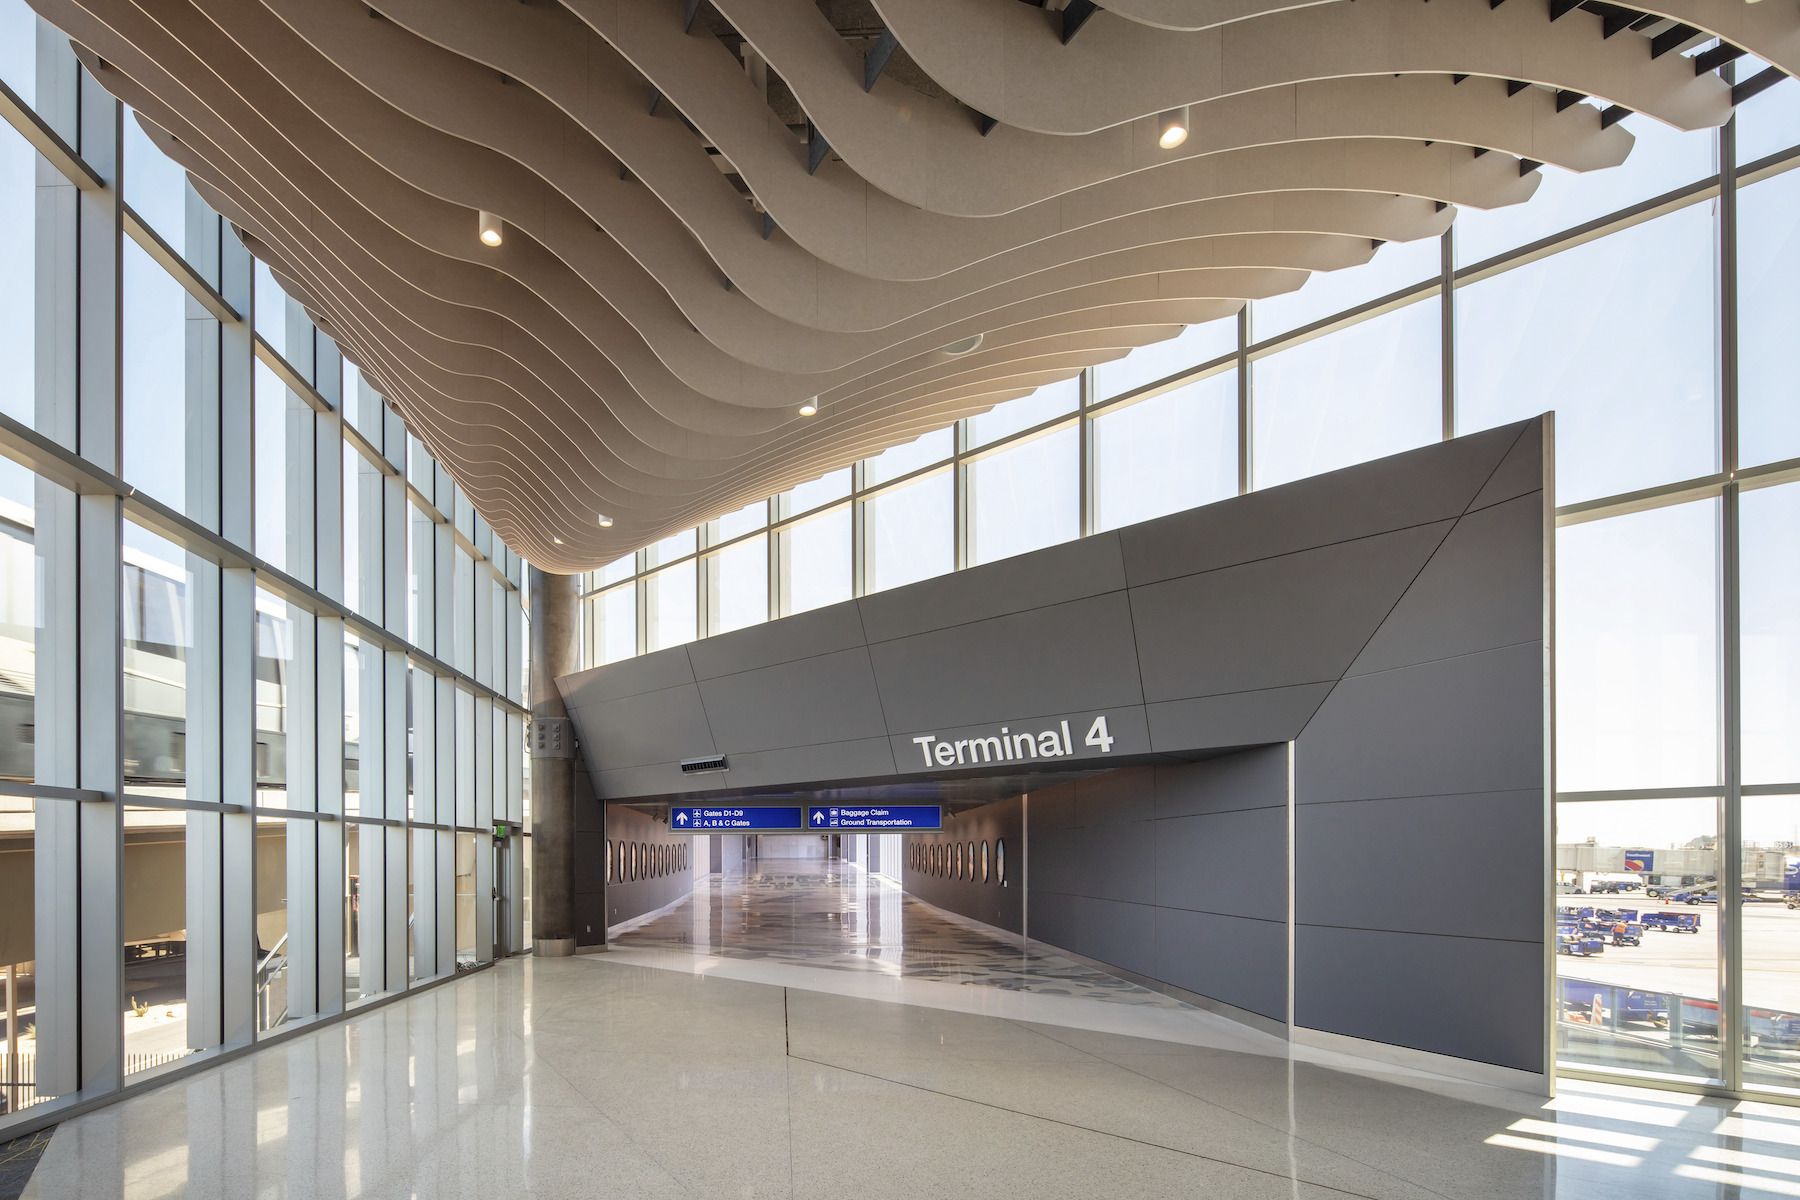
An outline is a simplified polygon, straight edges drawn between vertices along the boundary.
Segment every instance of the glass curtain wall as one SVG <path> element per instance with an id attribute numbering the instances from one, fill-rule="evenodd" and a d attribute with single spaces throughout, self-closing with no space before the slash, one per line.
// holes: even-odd
<path id="1" fill-rule="evenodd" d="M 296 1020 L 325 1018 L 481 964 L 524 942 L 512 861 L 523 861 L 523 567 L 393 411 L 145 136 L 134 115 L 85 78 L 69 46 L 18 0 L 0 0 L 0 77 L 25 106 L 0 125 L 0 210 L 20 252 L 0 256 L 0 781 L 0 1133 L 0 1138 L 157 1074 L 242 1052 Z M 44 475 L 22 466 L 33 430 L 67 451 Z M 498 880 L 504 894 L 467 918 L 466 894 Z M 95 395 L 93 379 L 109 379 L 117 346 L 118 395 Z"/>
<path id="2" fill-rule="evenodd" d="M 1557 483 L 1557 758 L 1558 1056 L 1564 1068 L 1800 1095 L 1800 561 L 1800 133 L 1800 85 L 1786 82 L 1747 101 L 1727 128 L 1680 134 L 1639 115 L 1624 119 L 1637 144 L 1623 167 L 1580 175 L 1544 167 L 1537 195 L 1521 207 L 1461 213 L 1443 239 L 1382 246 L 1365 266 L 1314 276 L 1297 292 L 1264 301 L 780 494 L 753 523 L 723 521 L 590 574 L 585 663 L 597 665 L 675 642 L 645 625 L 670 611 L 710 613 L 698 636 L 800 612 L 1554 409 Z M 694 600 L 667 598 L 668 587 L 694 588 Z M 699 559 L 712 569 L 673 573 Z"/>

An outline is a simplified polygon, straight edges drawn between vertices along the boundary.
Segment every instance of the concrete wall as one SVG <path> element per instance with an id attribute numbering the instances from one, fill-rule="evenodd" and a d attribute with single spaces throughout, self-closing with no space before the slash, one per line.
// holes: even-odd
<path id="1" fill-rule="evenodd" d="M 743 789 L 887 784 L 1044 768 L 1044 759 L 934 767 L 914 739 L 926 735 L 973 753 L 971 738 L 1069 728 L 1074 737 L 1052 767 L 1154 767 L 1149 774 L 1073 785 L 1063 820 L 1103 811 L 1156 813 L 1163 768 L 1257 745 L 1295 743 L 1297 1024 L 1539 1073 L 1547 1043 L 1548 768 L 1547 759 L 1550 512 L 1548 418 L 1537 418 L 559 679 L 603 797 L 742 796 Z M 1113 879 L 1093 865 L 1116 852 L 1104 839 L 1076 855 L 1090 874 L 1045 921 L 1078 952 L 1263 1013 L 1275 991 L 1266 977 L 1169 979 L 1148 908 L 1182 909 L 1195 946 L 1220 946 L 1272 919 L 1262 900 L 1231 905 L 1190 880 L 1193 908 L 1144 900 L 1144 873 Z M 725 754 L 728 771 L 683 778 L 681 758 Z M 1123 839 L 1142 817 L 1069 826 Z M 1095 717 L 1106 716 L 1113 744 L 1087 745 L 1082 735 Z M 1208 838 L 1267 817 L 1218 814 Z"/>

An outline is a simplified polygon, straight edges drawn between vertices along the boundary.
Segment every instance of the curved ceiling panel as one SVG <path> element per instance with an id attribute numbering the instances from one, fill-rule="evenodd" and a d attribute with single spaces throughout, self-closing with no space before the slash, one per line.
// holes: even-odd
<path id="1" fill-rule="evenodd" d="M 147 131 L 403 417 L 511 546 L 547 570 L 578 570 L 1205 321 L 1367 259 L 1382 242 L 1437 237 L 1462 207 L 1527 203 L 1545 162 L 1579 172 L 1617 166 L 1633 148 L 1619 117 L 1637 111 L 1682 129 L 1720 125 L 1761 77 L 1729 81 L 1715 69 L 1747 52 L 1788 71 L 1800 67 L 1800 0 L 1665 0 L 1642 10 L 1589 0 L 1113 0 L 527 0 L 497 20 L 492 0 L 30 0 L 74 40 L 95 77 L 136 109 Z M 1166 110 L 1184 109 L 1186 139 L 1165 149 L 1158 137 Z M 502 218 L 499 246 L 476 238 L 479 211 Z"/>

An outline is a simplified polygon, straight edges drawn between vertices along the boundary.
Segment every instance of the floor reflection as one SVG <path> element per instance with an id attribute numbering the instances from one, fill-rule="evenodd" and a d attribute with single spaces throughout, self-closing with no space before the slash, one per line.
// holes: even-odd
<path id="1" fill-rule="evenodd" d="M 1179 1001 L 1092 968 L 1070 958 L 942 912 L 905 893 L 891 880 L 836 859 L 750 859 L 743 870 L 698 881 L 693 898 L 674 910 L 615 937 L 612 945 L 623 950 L 691 951 L 695 955 L 856 972 L 1174 1010 L 1190 1009 Z"/>

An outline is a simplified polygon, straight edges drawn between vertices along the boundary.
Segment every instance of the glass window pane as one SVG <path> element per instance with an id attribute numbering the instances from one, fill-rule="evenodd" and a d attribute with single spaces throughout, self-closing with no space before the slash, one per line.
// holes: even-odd
<path id="1" fill-rule="evenodd" d="M 1800 171 L 1789 171 L 1741 190 L 1738 197 L 1739 245 L 1739 463 L 1748 466 L 1800 456 L 1800 314 Z M 1791 91 L 1800 98 L 1800 85 Z"/>
<path id="2" fill-rule="evenodd" d="M 258 588 L 256 592 L 255 706 L 256 750 L 255 754 L 256 804 L 263 807 L 288 808 L 287 750 L 290 726 L 289 703 L 291 682 L 295 668 L 295 617 L 286 602 Z"/>
<path id="3" fill-rule="evenodd" d="M 589 626 L 587 666 L 597 666 L 634 656 L 637 648 L 636 629 L 636 585 L 628 584 L 590 598 L 586 601 Z"/>
<path id="4" fill-rule="evenodd" d="M 950 458 L 954 449 L 953 429 L 945 428 L 922 436 L 911 442 L 896 446 L 871 459 L 865 460 L 863 486 L 871 487 L 906 474 L 932 463 Z"/>
<path id="5" fill-rule="evenodd" d="M 1772 88 L 1736 107 L 1737 162 L 1747 164 L 1800 144 L 1800 88 L 1793 85 L 1790 79 L 1784 78 Z M 1738 80 L 1746 80 L 1761 72 L 1767 64 L 1753 55 L 1738 60 L 1736 67 Z"/>
<path id="6" fill-rule="evenodd" d="M 1458 432 L 1470 432 L 1534 415 L 1556 409 L 1557 502 L 1564 504 L 1707 474 L 1717 469 L 1713 205 L 1696 205 L 1463 288 L 1457 294 Z"/>
<path id="7" fill-rule="evenodd" d="M 732 513 L 725 514 L 718 520 L 718 538 L 722 541 L 731 539 L 766 525 L 768 516 L 768 501 L 758 501 Z"/>
<path id="8" fill-rule="evenodd" d="M 947 470 L 878 495 L 864 502 L 864 527 L 870 558 L 867 568 L 868 591 L 876 592 L 947 573 L 955 568 L 954 525 L 954 478 Z"/>
<path id="9" fill-rule="evenodd" d="M 1792 950 L 1800 936 L 1800 910 L 1789 906 L 1800 884 L 1800 795 L 1745 797 L 1742 802 L 1742 840 L 1743 885 L 1748 889 L 1742 908 L 1745 1086 L 1774 1088 L 1791 1092 L 1800 1088 L 1800 962 Z"/>
<path id="10" fill-rule="evenodd" d="M 1100 364 L 1095 369 L 1095 399 L 1104 400 L 1160 380 L 1179 372 L 1236 351 L 1238 318 L 1233 316 L 1186 327 L 1180 335 L 1161 342 L 1139 347 L 1124 358 Z"/>
<path id="11" fill-rule="evenodd" d="M 1716 138 L 1713 130 L 1682 132 L 1649 117 L 1633 114 L 1620 123 L 1637 138 L 1625 161 L 1619 166 L 1575 174 L 1550 165 L 1539 169 L 1543 180 L 1528 202 L 1489 210 L 1460 209 L 1454 225 L 1457 264 L 1471 265 L 1700 180 L 1716 172 Z"/>
<path id="12" fill-rule="evenodd" d="M 37 399 L 37 281 L 39 274 L 56 268 L 56 246 L 39 246 L 38 218 L 41 204 L 37 185 L 40 157 L 27 141 L 9 125 L 0 122 L 0 228 L 6 228 L 13 249 L 0 257 L 0 361 L 7 365 L 0 373 L 0 412 L 36 428 Z M 0 18 L 10 24 L 35 24 L 36 18 L 27 8 L 23 17 L 9 7 L 20 0 L 6 0 Z M 0 31 L 0 69 L 5 69 L 14 52 L 5 33 Z M 25 44 L 35 61 L 35 34 Z M 22 247 L 35 247 L 31 253 L 18 252 Z"/>
<path id="13" fill-rule="evenodd" d="M 431 631 L 433 619 L 432 599 L 434 579 L 435 543 L 435 524 L 422 508 L 408 500 L 409 530 L 407 554 L 409 607 L 408 618 L 408 638 L 416 646 L 429 651 L 432 644 Z"/>
<path id="14" fill-rule="evenodd" d="M 189 320 L 187 294 L 181 285 L 129 238 L 122 248 L 122 448 L 125 480 L 178 511 L 187 511 L 186 447 L 190 434 L 208 432 L 212 426 L 204 410 L 211 397 L 189 396 L 190 388 L 206 388 L 206 371 L 190 383 L 186 366 L 191 352 L 205 353 L 210 316 Z M 190 349 L 190 325 L 195 345 Z"/>
<path id="15" fill-rule="evenodd" d="M 0 78 L 28 105 L 36 107 L 37 17 L 24 0 L 0 0 Z"/>
<path id="16" fill-rule="evenodd" d="M 254 284 L 255 332 L 281 357 L 288 358 L 287 335 L 288 322 L 286 294 L 275 280 L 268 265 L 257 259 L 254 270 Z"/>
<path id="17" fill-rule="evenodd" d="M 599 577 L 596 582 L 602 584 L 607 584 L 630 578 L 636 573 L 636 552 L 615 560 L 596 572 Z"/>
<path id="18" fill-rule="evenodd" d="M 768 548 L 766 534 L 741 541 L 708 559 L 711 591 L 711 605 L 717 632 L 722 633 L 765 621 L 768 617 Z"/>
<path id="19" fill-rule="evenodd" d="M 1800 482 L 1783 486 L 1744 492 L 1740 503 L 1742 692 L 1742 765 L 1744 782 L 1754 785 L 1800 781 L 1800 552 Z"/>
<path id="20" fill-rule="evenodd" d="M 384 475 L 380 468 L 369 460 L 350 442 L 345 441 L 342 470 L 343 512 L 344 599 L 347 605 L 360 614 L 375 620 L 381 620 L 383 605 L 383 567 L 382 522 Z"/>
<path id="21" fill-rule="evenodd" d="M 455 848 L 455 958 L 458 969 L 465 969 L 477 962 L 475 909 L 476 897 L 475 861 L 477 851 L 475 834 L 457 833 L 454 838 Z"/>
<path id="22" fill-rule="evenodd" d="M 646 646 L 651 652 L 693 641 L 696 635 L 696 567 L 693 559 L 678 566 L 648 577 L 645 581 L 647 623 Z"/>
<path id="23" fill-rule="evenodd" d="M 189 979 L 187 914 L 188 825 L 199 820 L 217 821 L 216 815 L 131 807 L 124 810 L 124 850 L 120 882 L 120 911 L 122 916 L 124 1073 L 127 1077 L 155 1069 L 188 1055 Z M 217 889 L 216 860 L 195 864 L 201 869 L 213 866 L 213 879 L 201 882 L 202 889 Z"/>
<path id="24" fill-rule="evenodd" d="M 1567 803 L 1556 805 L 1557 909 L 1557 1060 L 1564 1063 L 1708 1079 L 1720 1077 L 1717 977 L 1720 932 L 1717 906 L 1705 884 L 1716 876 L 1716 799 L 1694 798 Z M 1633 889 L 1595 898 L 1588 890 L 1601 881 Z"/>
<path id="25" fill-rule="evenodd" d="M 1080 535 L 1079 430 L 1072 425 L 980 459 L 969 465 L 969 563 L 976 564 L 993 561 L 1072 539 Z"/>
<path id="26" fill-rule="evenodd" d="M 354 634 L 346 634 L 343 647 L 343 728 L 342 779 L 344 794 L 344 812 L 347 816 L 360 814 L 360 736 L 365 684 L 360 640 Z"/>
<path id="27" fill-rule="evenodd" d="M 177 253 L 186 257 L 187 209 L 187 180 L 185 170 L 157 149 L 130 108 L 123 110 L 123 198 L 133 211 Z"/>
<path id="28" fill-rule="evenodd" d="M 257 555 L 275 567 L 289 571 L 304 579 L 310 579 L 314 412 L 259 360 L 255 366 L 254 429 L 255 455 L 255 522 Z"/>
<path id="29" fill-rule="evenodd" d="M 1433 298 L 1269 355 L 1253 363 L 1253 484 L 1262 488 L 1392 454 L 1439 439 L 1442 431 L 1440 302 Z"/>
<path id="30" fill-rule="evenodd" d="M 781 533 L 781 612 L 790 615 L 850 599 L 852 594 L 851 545 L 851 519 L 849 506 L 844 506 L 787 527 Z"/>
<path id="31" fill-rule="evenodd" d="M 36 732 L 36 631 L 41 619 L 38 611 L 45 564 L 36 543 L 36 493 L 42 487 L 33 474 L 9 460 L 0 460 L 0 779 L 29 782 L 35 778 Z"/>
<path id="32" fill-rule="evenodd" d="M 997 405 L 986 413 L 968 419 L 968 446 L 973 447 L 983 446 L 1066 413 L 1075 411 L 1080 401 L 1080 379 L 1077 377 L 1040 387 L 1029 395 Z"/>
<path id="33" fill-rule="evenodd" d="M 124 780 L 130 792 L 178 799 L 186 796 L 187 666 L 195 642 L 192 603 L 194 581 L 184 550 L 136 525 L 126 521 L 123 538 L 123 700 Z"/>
<path id="34" fill-rule="evenodd" d="M 786 504 L 785 515 L 798 515 L 835 500 L 848 496 L 851 491 L 851 469 L 846 467 L 795 487 L 785 494 Z"/>
<path id="35" fill-rule="evenodd" d="M 1559 792 L 1714 785 L 1719 779 L 1718 712 L 1717 501 L 1707 500 L 1570 526 L 1557 530 L 1557 629 L 1560 645 L 1556 660 L 1557 784 Z"/>
<path id="36" fill-rule="evenodd" d="M 1251 338 L 1256 343 L 1411 286 L 1440 277 L 1441 271 L 1441 240 L 1434 237 L 1407 243 L 1389 242 L 1375 250 L 1373 258 L 1363 265 L 1332 271 L 1315 271 L 1298 290 L 1256 301 L 1252 304 Z"/>
<path id="37" fill-rule="evenodd" d="M 255 880 L 257 963 L 255 979 L 257 1029 L 263 1031 L 278 1028 L 288 1017 L 289 950 L 287 909 L 288 821 L 283 817 L 260 816 L 256 817 Z"/>
<path id="38" fill-rule="evenodd" d="M 48 1090 L 47 1075 L 36 1070 L 37 1031 L 41 1015 L 56 1011 L 51 998 L 39 995 L 35 933 L 35 891 L 37 834 L 36 801 L 24 797 L 0 796 L 0 915 L 0 989 L 12 986 L 15 1007 L 11 1015 L 0 1008 L 0 1036 L 12 1039 L 17 1054 L 5 1054 L 5 1043 L 0 1043 L 0 1116 L 19 1111 L 54 1097 Z"/>
<path id="39" fill-rule="evenodd" d="M 1229 370 L 1152 398 L 1107 411 L 1094 420 L 1092 428 L 1097 529 L 1106 531 L 1237 494 L 1237 372 Z"/>
<path id="40" fill-rule="evenodd" d="M 648 547 L 646 551 L 646 562 L 649 567 L 664 564 L 694 553 L 697 546 L 697 531 L 692 528 L 664 539 Z"/>

